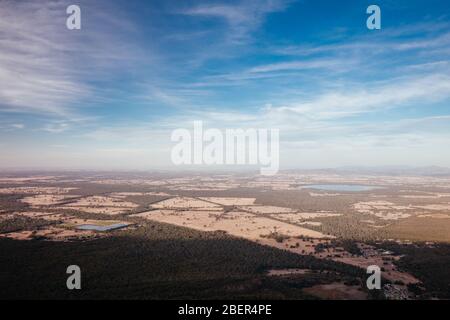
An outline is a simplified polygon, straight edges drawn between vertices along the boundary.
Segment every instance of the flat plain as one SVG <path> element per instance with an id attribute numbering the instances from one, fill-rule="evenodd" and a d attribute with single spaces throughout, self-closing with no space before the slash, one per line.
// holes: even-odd
<path id="1" fill-rule="evenodd" d="M 99 172 L 71 173 L 4 173 L 0 175 L 0 272 L 1 298 L 127 298 L 150 299 L 185 298 L 328 299 L 450 299 L 450 175 L 400 175 L 297 171 L 281 173 L 273 178 L 250 174 L 103 173 Z M 85 289 L 75 294 L 65 289 L 65 267 L 77 263 L 85 272 Z M 383 290 L 368 290 L 366 286 L 366 267 L 377 264 L 382 270 Z"/>

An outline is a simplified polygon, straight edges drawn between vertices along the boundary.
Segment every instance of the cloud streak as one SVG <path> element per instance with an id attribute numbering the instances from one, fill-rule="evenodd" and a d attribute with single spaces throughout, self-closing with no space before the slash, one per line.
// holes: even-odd
<path id="1" fill-rule="evenodd" d="M 195 17 L 212 18 L 218 18 L 224 20 L 229 28 L 227 28 L 228 40 L 232 43 L 239 43 L 249 39 L 250 33 L 259 28 L 268 14 L 279 11 L 285 10 L 292 1 L 282 0 L 251 0 L 249 1 L 241 1 L 236 4 L 227 4 L 223 3 L 209 4 L 205 4 L 193 7 L 180 12 L 182 14 Z"/>
<path id="2" fill-rule="evenodd" d="M 311 100 L 289 106 L 283 106 L 274 110 L 282 112 L 288 111 L 303 115 L 312 119 L 328 119 L 345 117 L 363 113 L 367 113 L 399 107 L 411 104 L 418 105 L 416 104 L 435 102 L 441 101 L 450 97 L 450 78 L 446 75 L 432 74 L 425 77 L 409 79 L 391 79 L 386 83 L 360 88 L 356 86 L 350 89 L 346 86 L 345 90 L 325 93 Z"/>

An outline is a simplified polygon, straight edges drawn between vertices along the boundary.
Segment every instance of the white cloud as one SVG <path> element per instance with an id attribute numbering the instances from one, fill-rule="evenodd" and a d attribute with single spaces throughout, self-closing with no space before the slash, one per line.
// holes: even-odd
<path id="1" fill-rule="evenodd" d="M 325 119 L 340 118 L 362 113 L 378 111 L 381 109 L 388 109 L 397 107 L 412 103 L 417 104 L 424 102 L 436 102 L 450 97 L 450 77 L 446 75 L 436 74 L 432 74 L 421 78 L 391 79 L 386 83 L 382 83 L 365 87 L 351 86 L 346 86 L 344 90 L 320 94 L 316 97 L 304 102 L 297 103 L 289 106 L 283 106 L 278 108 L 274 108 L 275 111 L 283 112 L 287 111 L 297 113 L 313 119 Z"/>
<path id="2" fill-rule="evenodd" d="M 249 33 L 256 30 L 264 21 L 265 16 L 270 13 L 284 10 L 292 1 L 280 0 L 252 0 L 248 1 L 242 1 L 237 4 L 226 4 L 222 3 L 218 4 L 205 4 L 190 8 L 180 12 L 181 14 L 200 17 L 219 18 L 223 19 L 228 25 L 227 37 L 231 43 L 238 43 L 248 39 Z"/>
<path id="3" fill-rule="evenodd" d="M 25 125 L 20 123 L 14 123 L 16 124 L 11 124 L 11 127 L 17 129 L 24 129 L 25 127 Z"/>
<path id="4" fill-rule="evenodd" d="M 341 59 L 311 59 L 313 60 L 294 61 L 277 63 L 258 66 L 251 68 L 246 72 L 251 73 L 264 73 L 280 71 L 310 70 L 311 69 L 338 69 L 349 62 Z"/>

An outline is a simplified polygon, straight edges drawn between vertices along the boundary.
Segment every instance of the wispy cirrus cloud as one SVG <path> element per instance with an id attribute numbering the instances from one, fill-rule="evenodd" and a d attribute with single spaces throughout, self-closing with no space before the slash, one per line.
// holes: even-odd
<path id="1" fill-rule="evenodd" d="M 107 28 L 101 26 L 107 24 L 117 29 L 125 26 L 119 21 L 111 20 L 109 15 L 104 15 L 104 9 L 95 8 L 95 4 L 83 1 L 79 3 L 87 14 L 83 17 L 82 30 L 69 31 L 66 27 L 66 7 L 72 2 L 63 0 L 47 2 L 21 1 L 3 1 L 0 5 L 1 10 L 0 29 L 0 96 L 0 112 L 45 114 L 58 117 L 70 117 L 82 107 L 82 103 L 96 94 L 98 100 L 98 90 L 89 82 L 104 77 L 105 73 L 122 65 L 126 65 L 135 60 L 138 50 L 131 53 L 122 45 L 118 36 L 107 32 Z M 98 27 L 91 28 L 93 24 Z"/>
<path id="2" fill-rule="evenodd" d="M 425 103 L 435 102 L 450 98 L 450 77 L 442 74 L 432 74 L 428 76 L 417 78 L 391 79 L 388 81 L 383 81 L 379 84 L 371 84 L 370 86 L 358 85 L 354 85 L 351 89 L 347 86 L 341 90 L 337 90 L 332 92 L 326 92 L 308 101 L 301 102 L 290 106 L 282 106 L 274 110 L 282 112 L 286 111 L 300 114 L 313 119 L 340 118 L 357 114 L 374 112 L 413 104 L 418 105 Z"/>
<path id="3" fill-rule="evenodd" d="M 226 34 L 229 41 L 233 43 L 238 43 L 248 40 L 249 34 L 261 26 L 266 16 L 271 13 L 284 10 L 294 1 L 290 0 L 251 0 L 249 1 L 242 1 L 231 3 L 208 3 L 196 6 L 181 11 L 178 13 L 191 16 L 207 18 L 218 18 L 224 20 L 227 25 Z"/>
<path id="4" fill-rule="evenodd" d="M 0 109 L 12 112 L 42 112 L 62 115 L 68 111 L 68 103 L 87 94 L 89 90 L 86 86 L 75 81 L 66 65 L 68 61 L 57 54 L 64 51 L 64 45 L 65 41 L 61 42 L 63 36 L 58 36 L 57 27 L 58 22 L 63 22 L 61 12 L 55 2 L 53 5 L 23 2 L 10 1 L 2 3 L 2 19 L 0 19 L 0 81 L 2 85 L 0 89 Z M 24 10 L 28 7 L 32 10 Z"/>

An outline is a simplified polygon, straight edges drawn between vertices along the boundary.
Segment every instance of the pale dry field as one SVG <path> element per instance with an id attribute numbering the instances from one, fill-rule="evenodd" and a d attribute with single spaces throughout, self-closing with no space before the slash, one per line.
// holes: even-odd
<path id="1" fill-rule="evenodd" d="M 411 211 L 415 209 L 414 207 L 410 206 L 394 205 L 396 204 L 386 201 L 369 201 L 365 202 L 359 202 L 353 205 L 353 207 L 357 212 L 372 215 L 377 217 L 383 220 L 395 220 L 407 218 L 413 215 Z"/>
<path id="2" fill-rule="evenodd" d="M 79 199 L 71 203 L 68 203 L 60 207 L 62 209 L 71 209 L 85 212 L 89 213 L 102 214 L 114 215 L 126 213 L 140 205 L 120 199 L 111 197 L 101 196 L 90 196 L 83 198 Z"/>
<path id="3" fill-rule="evenodd" d="M 75 210 L 83 212 L 95 214 L 114 215 L 126 214 L 129 210 L 125 208 L 119 207 L 100 207 L 80 206 L 62 206 L 61 209 L 68 209 Z"/>
<path id="4" fill-rule="evenodd" d="M 28 211 L 26 212 L 19 212 L 12 214 L 15 216 L 21 216 L 31 218 L 38 218 L 49 221 L 53 221 L 66 220 L 75 217 L 57 213 L 42 212 L 38 212 Z"/>
<path id="5" fill-rule="evenodd" d="M 138 206 L 137 204 L 110 197 L 102 196 L 89 196 L 91 197 L 86 197 L 76 200 L 76 201 L 66 205 L 67 206 L 89 206 L 87 207 L 94 206 L 110 207 L 127 208 L 134 208 Z"/>
<path id="6" fill-rule="evenodd" d="M 369 214 L 377 217 L 383 220 L 396 220 L 408 218 L 419 215 L 430 213 L 429 211 L 435 211 L 450 212 L 450 203 L 426 204 L 422 205 L 412 204 L 406 206 L 404 205 L 397 205 L 391 202 L 387 201 L 367 201 L 365 202 L 359 202 L 354 204 L 353 207 L 356 211 L 360 213 Z"/>
<path id="7" fill-rule="evenodd" d="M 265 206 L 260 205 L 257 205 L 253 206 L 240 206 L 240 209 L 251 212 L 257 214 L 266 214 L 287 213 L 292 213 L 298 211 L 293 209 L 284 207 L 273 206 L 269 206 L 265 205 Z"/>
<path id="8" fill-rule="evenodd" d="M 171 208 L 172 209 L 196 209 L 209 210 L 212 208 L 217 208 L 221 209 L 221 206 L 210 202 L 194 198 L 186 197 L 175 197 L 170 199 L 164 200 L 151 205 L 152 208 L 161 209 Z"/>
<path id="9" fill-rule="evenodd" d="M 167 193 L 163 192 L 115 192 L 110 194 L 111 197 L 116 198 L 122 199 L 131 196 L 171 196 Z"/>
<path id="10" fill-rule="evenodd" d="M 426 214 L 418 215 L 419 218 L 427 218 L 444 219 L 450 219 L 450 213 L 436 213 L 432 214 Z"/>
<path id="11" fill-rule="evenodd" d="M 131 215 L 152 220 L 191 228 L 203 231 L 224 231 L 232 235 L 252 240 L 262 239 L 269 236 L 273 233 L 276 233 L 291 237 L 297 237 L 302 236 L 314 238 L 327 238 L 323 233 L 264 217 L 260 217 L 246 212 L 235 211 L 226 213 L 214 211 L 200 211 L 188 210 L 180 211 L 167 209 L 165 210 L 157 210 Z"/>
<path id="12" fill-rule="evenodd" d="M 228 197 L 202 197 L 198 198 L 200 199 L 218 204 L 228 206 L 233 206 L 231 205 L 238 206 L 253 205 L 256 199 L 254 198 L 248 198 Z"/>
<path id="13" fill-rule="evenodd" d="M 50 194 L 41 194 L 43 195 L 39 195 L 22 198 L 21 201 L 30 205 L 33 207 L 46 206 L 57 205 L 61 203 L 77 197 L 79 196 L 56 195 Z"/>
<path id="14" fill-rule="evenodd" d="M 296 224 L 303 223 L 305 219 L 311 219 L 329 217 L 337 217 L 343 215 L 341 214 L 336 213 L 318 212 L 309 212 L 311 213 L 303 212 L 299 212 L 295 213 L 285 213 L 281 214 L 271 215 L 272 217 Z"/>

